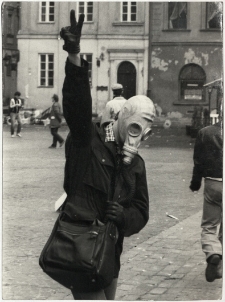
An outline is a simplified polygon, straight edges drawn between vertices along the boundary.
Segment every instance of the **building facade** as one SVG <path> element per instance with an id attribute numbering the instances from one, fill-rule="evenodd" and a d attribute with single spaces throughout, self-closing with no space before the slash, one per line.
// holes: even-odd
<path id="1" fill-rule="evenodd" d="M 148 42 L 148 2 L 107 2 L 21 2 L 21 29 L 18 35 L 18 43 L 21 55 L 19 65 L 18 86 L 25 97 L 26 106 L 45 109 L 51 102 L 51 96 L 55 93 L 62 97 L 62 87 L 65 74 L 64 70 L 67 54 L 62 48 L 64 43 L 59 34 L 62 27 L 69 25 L 69 15 L 71 9 L 75 9 L 78 18 L 79 13 L 85 13 L 85 19 L 82 31 L 81 48 L 81 55 L 88 60 L 90 68 L 89 73 L 93 103 L 93 112 L 101 114 L 106 102 L 112 98 L 111 86 L 118 81 L 124 85 L 124 93 L 127 98 L 136 94 L 146 94 L 147 88 Z"/>
<path id="2" fill-rule="evenodd" d="M 17 89 L 17 64 L 19 60 L 19 53 L 17 45 L 17 35 L 20 25 L 20 2 L 3 2 L 2 5 L 2 83 L 2 90 L 3 106 L 7 106 L 10 100 L 14 95 Z"/>
<path id="3" fill-rule="evenodd" d="M 208 94 L 204 87 L 205 84 L 213 81 L 222 77 L 223 70 L 222 35 L 222 2 L 153 2 L 150 18 L 151 25 L 150 43 L 151 66 L 149 76 L 149 86 L 150 94 L 155 103 L 162 108 L 162 113 L 177 112 L 187 116 L 192 115 L 194 106 L 199 106 L 208 107 Z M 216 96 L 212 96 L 212 110 L 216 105 Z"/>
<path id="4" fill-rule="evenodd" d="M 188 116 L 195 105 L 206 105 L 208 101 L 203 84 L 222 77 L 222 52 L 221 11 L 220 2 L 85 2 L 21 2 L 21 28 L 18 34 L 18 47 L 20 51 L 20 60 L 18 64 L 18 88 L 22 93 L 25 100 L 25 106 L 40 109 L 46 109 L 51 103 L 51 96 L 55 93 L 62 99 L 62 87 L 65 74 L 64 70 L 67 54 L 62 48 L 64 43 L 59 34 L 61 28 L 69 25 L 69 15 L 71 9 L 75 9 L 77 16 L 81 13 L 85 13 L 85 20 L 82 31 L 81 48 L 81 54 L 89 63 L 89 74 L 93 104 L 93 112 L 100 115 L 107 101 L 112 99 L 111 85 L 118 82 L 124 85 L 124 96 L 128 98 L 136 94 L 148 94 L 160 108 L 163 114 L 176 111 Z"/>

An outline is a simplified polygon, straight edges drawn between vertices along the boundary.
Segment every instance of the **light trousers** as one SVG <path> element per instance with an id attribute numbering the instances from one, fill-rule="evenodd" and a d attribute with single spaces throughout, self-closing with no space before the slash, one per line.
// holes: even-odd
<path id="1" fill-rule="evenodd" d="M 82 293 L 80 291 L 80 293 L 73 291 L 72 292 L 73 296 L 75 300 L 114 300 L 115 298 L 116 291 L 118 279 L 116 277 L 109 286 L 103 290 L 95 291 L 96 292 Z"/>
<path id="2" fill-rule="evenodd" d="M 223 182 L 209 179 L 205 179 L 204 195 L 203 212 L 201 225 L 202 229 L 201 237 L 202 249 L 206 256 L 206 261 L 212 254 L 217 254 L 222 256 L 222 207 L 223 209 L 222 202 L 222 194 Z"/>
<path id="3" fill-rule="evenodd" d="M 14 135 L 14 131 L 16 120 L 17 118 L 17 124 L 18 122 L 17 129 L 17 133 L 20 133 L 21 131 L 21 118 L 19 113 L 15 113 L 11 112 L 10 114 L 11 122 L 11 135 Z"/>

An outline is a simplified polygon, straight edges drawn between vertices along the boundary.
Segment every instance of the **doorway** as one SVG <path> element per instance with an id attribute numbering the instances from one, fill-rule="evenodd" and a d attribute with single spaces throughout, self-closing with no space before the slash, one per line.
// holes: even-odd
<path id="1" fill-rule="evenodd" d="M 123 95 L 125 99 L 128 99 L 133 96 L 136 95 L 136 69 L 134 65 L 131 62 L 125 61 L 121 63 L 118 69 L 117 76 L 117 82 L 123 85 L 124 90 Z"/>

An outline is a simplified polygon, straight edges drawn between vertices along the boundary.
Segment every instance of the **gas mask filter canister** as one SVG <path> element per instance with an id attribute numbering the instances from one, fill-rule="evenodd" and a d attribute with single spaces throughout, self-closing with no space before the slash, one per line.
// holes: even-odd
<path id="1" fill-rule="evenodd" d="M 123 161 L 125 165 L 129 165 L 134 157 L 138 152 L 138 148 L 140 144 L 141 141 L 145 140 L 149 137 L 151 133 L 151 129 L 150 128 L 146 128 L 144 132 L 143 131 L 141 124 L 137 122 L 133 122 L 128 125 L 127 130 L 128 135 L 133 138 L 132 140 L 133 144 L 124 143 L 126 144 L 124 144 L 122 152 L 124 156 L 123 159 Z"/>

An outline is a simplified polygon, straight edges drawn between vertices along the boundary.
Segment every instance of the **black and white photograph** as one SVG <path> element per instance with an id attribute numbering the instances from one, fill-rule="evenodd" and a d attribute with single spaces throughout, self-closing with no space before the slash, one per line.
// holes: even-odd
<path id="1" fill-rule="evenodd" d="M 223 300 L 223 159 L 223 11 L 223 2 L 193 1 L 182 2 L 140 1 L 135 2 L 111 1 L 57 1 L 53 2 L 31 1 L 1 1 L 2 61 L 2 246 L 1 250 L 2 268 L 1 300 L 98 300 L 135 301 L 202 301 Z"/>

